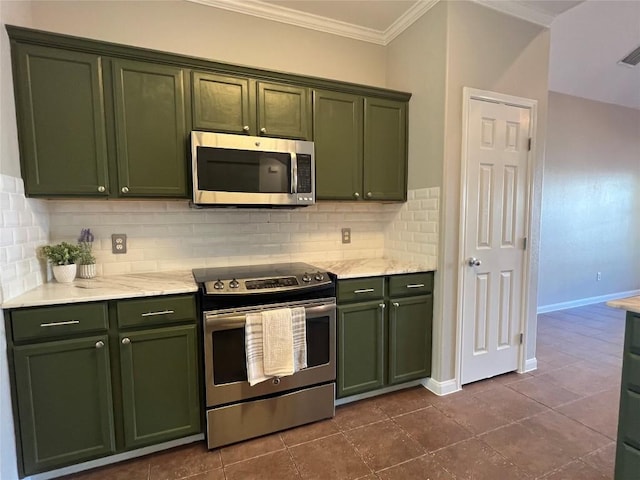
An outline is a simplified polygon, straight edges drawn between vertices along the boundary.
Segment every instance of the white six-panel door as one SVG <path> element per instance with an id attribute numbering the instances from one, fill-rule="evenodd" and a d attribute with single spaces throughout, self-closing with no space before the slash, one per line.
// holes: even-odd
<path id="1" fill-rule="evenodd" d="M 466 181 L 462 187 L 466 189 L 462 267 L 462 328 L 461 385 L 518 369 L 520 359 L 526 224 L 527 208 L 527 168 L 530 132 L 531 109 L 471 98 L 468 107 L 466 151 Z"/>

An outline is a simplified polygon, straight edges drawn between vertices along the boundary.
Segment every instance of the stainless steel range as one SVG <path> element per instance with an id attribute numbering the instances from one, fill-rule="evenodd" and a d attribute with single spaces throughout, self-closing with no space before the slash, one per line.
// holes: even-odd
<path id="1" fill-rule="evenodd" d="M 210 449 L 334 416 L 336 365 L 336 321 L 335 280 L 329 273 L 302 262 L 254 266 L 194 269 L 192 274 L 198 283 L 204 335 L 204 368 L 206 392 L 207 443 Z M 245 347 L 245 321 L 248 314 L 274 309 L 304 307 L 306 332 L 307 367 L 287 376 L 275 377 L 251 386 L 247 379 L 247 361 Z"/>

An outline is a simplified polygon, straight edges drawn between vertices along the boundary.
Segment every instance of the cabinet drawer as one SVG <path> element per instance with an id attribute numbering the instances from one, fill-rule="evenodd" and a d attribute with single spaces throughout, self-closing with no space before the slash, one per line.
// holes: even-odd
<path id="1" fill-rule="evenodd" d="M 640 394 L 624 389 L 622 393 L 624 397 L 621 402 L 622 410 L 620 413 L 620 418 L 623 419 L 623 425 L 621 429 L 622 440 L 637 447 L 640 447 Z"/>
<path id="2" fill-rule="evenodd" d="M 122 328 L 164 324 L 188 320 L 195 321 L 196 317 L 196 312 L 195 299 L 193 295 L 156 297 L 132 300 L 120 301 L 117 304 L 118 327 Z"/>
<path id="3" fill-rule="evenodd" d="M 420 295 L 432 293 L 433 289 L 433 273 L 413 273 L 415 274 L 394 275 L 389 278 L 389 296 L 397 296 Z"/>
<path id="4" fill-rule="evenodd" d="M 374 299 L 381 299 L 384 295 L 384 277 L 370 277 L 345 280 L 339 280 L 337 290 L 337 299 L 338 303 L 348 302 L 363 301 Z"/>
<path id="5" fill-rule="evenodd" d="M 615 480 L 637 480 L 637 475 L 640 470 L 640 451 L 621 442 L 618 445 L 617 450 L 615 470 Z"/>
<path id="6" fill-rule="evenodd" d="M 632 353 L 626 353 L 624 360 L 624 377 L 623 379 L 624 383 L 623 388 L 630 388 L 636 391 L 640 392 L 640 356 Z"/>
<path id="7" fill-rule="evenodd" d="M 634 315 L 629 315 L 627 324 L 626 328 L 628 329 L 629 341 L 630 339 L 629 345 L 630 349 L 639 354 L 640 354 L 640 316 Z"/>
<path id="8" fill-rule="evenodd" d="M 11 313 L 11 317 L 14 342 L 45 338 L 65 336 L 78 333 L 103 331 L 108 329 L 107 303 L 84 303 L 69 305 L 16 310 Z"/>

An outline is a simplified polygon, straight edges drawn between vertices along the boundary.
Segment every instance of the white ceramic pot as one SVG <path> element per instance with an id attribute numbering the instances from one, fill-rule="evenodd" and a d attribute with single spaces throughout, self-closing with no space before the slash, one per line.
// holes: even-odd
<path id="1" fill-rule="evenodd" d="M 86 279 L 90 279 L 95 277 L 96 275 L 96 264 L 82 264 L 78 266 L 78 276 L 81 278 Z"/>
<path id="2" fill-rule="evenodd" d="M 52 271 L 55 278 L 57 282 L 62 283 L 70 283 L 75 279 L 77 270 L 77 266 L 74 264 L 67 265 L 56 265 L 52 266 Z"/>

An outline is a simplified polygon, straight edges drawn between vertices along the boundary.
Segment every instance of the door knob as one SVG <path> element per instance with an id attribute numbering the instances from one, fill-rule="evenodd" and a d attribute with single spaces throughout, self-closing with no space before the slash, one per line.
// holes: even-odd
<path id="1" fill-rule="evenodd" d="M 262 127 L 260 130 L 260 131 L 262 134 L 266 134 L 267 131 L 265 127 Z"/>
<path id="2" fill-rule="evenodd" d="M 121 192 L 126 194 L 127 193 L 129 192 L 129 188 L 125 186 L 121 188 Z"/>
<path id="3" fill-rule="evenodd" d="M 481 265 L 481 260 L 478 259 L 474 257 L 470 257 L 468 260 L 468 265 L 472 267 Z"/>
<path id="4" fill-rule="evenodd" d="M 248 125 L 244 125 L 246 126 L 243 126 L 243 131 L 245 132 L 249 132 L 250 129 Z"/>
<path id="5" fill-rule="evenodd" d="M 97 191 L 101 193 L 105 192 L 106 189 L 105 186 L 101 186 L 103 185 L 99 186 L 98 185 Z"/>

